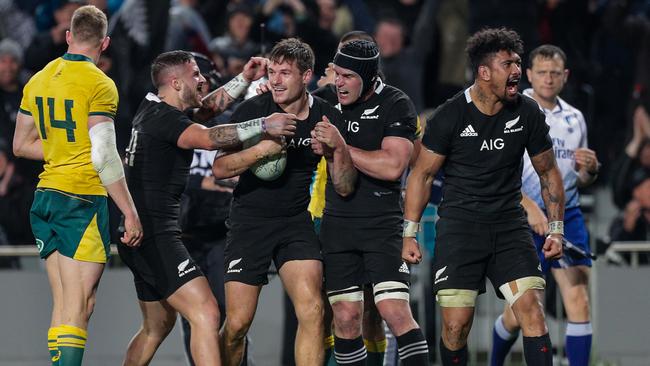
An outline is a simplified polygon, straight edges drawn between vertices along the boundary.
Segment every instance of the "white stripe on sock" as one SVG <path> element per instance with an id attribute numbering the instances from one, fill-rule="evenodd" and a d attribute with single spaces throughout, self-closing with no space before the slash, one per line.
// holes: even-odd
<path id="1" fill-rule="evenodd" d="M 574 323 L 568 322 L 566 329 L 566 336 L 573 336 L 575 337 L 592 335 L 593 331 L 592 330 L 592 326 L 590 322 L 582 323 Z"/>
<path id="2" fill-rule="evenodd" d="M 518 335 L 518 331 L 512 333 L 507 330 L 504 325 L 503 320 L 503 315 L 500 315 L 496 320 L 494 326 L 494 328 L 497 334 L 501 339 L 506 340 L 510 340 L 516 338 Z"/>

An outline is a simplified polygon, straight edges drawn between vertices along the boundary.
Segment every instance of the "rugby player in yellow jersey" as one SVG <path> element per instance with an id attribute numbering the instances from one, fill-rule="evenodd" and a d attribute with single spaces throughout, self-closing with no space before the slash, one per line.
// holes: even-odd
<path id="1" fill-rule="evenodd" d="M 46 162 L 36 190 L 30 216 L 32 228 L 40 254 L 45 261 L 53 298 L 53 308 L 48 340 L 52 364 L 62 366 L 81 365 L 87 335 L 86 330 L 95 302 L 95 293 L 109 253 L 109 241 L 107 191 L 125 217 L 125 233 L 121 240 L 128 246 L 138 246 L 142 237 L 142 226 L 126 184 L 121 161 L 116 148 L 113 119 L 117 109 L 118 95 L 114 82 L 95 66 L 101 54 L 108 46 L 111 40 L 107 36 L 107 20 L 105 14 L 93 6 L 83 6 L 75 11 L 72 18 L 70 30 L 66 32 L 67 53 L 51 62 L 27 82 L 17 119 L 13 145 L 14 155 Z"/>

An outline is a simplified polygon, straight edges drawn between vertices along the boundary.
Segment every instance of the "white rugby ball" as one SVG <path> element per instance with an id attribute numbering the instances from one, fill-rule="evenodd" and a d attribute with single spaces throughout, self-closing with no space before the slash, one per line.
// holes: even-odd
<path id="1" fill-rule="evenodd" d="M 282 152 L 259 160 L 249 168 L 254 175 L 260 179 L 267 181 L 273 181 L 281 176 L 286 166 L 287 155 L 286 151 L 282 151 Z M 243 147 L 247 148 L 256 144 L 260 141 L 260 137 L 251 139 L 244 142 Z"/>

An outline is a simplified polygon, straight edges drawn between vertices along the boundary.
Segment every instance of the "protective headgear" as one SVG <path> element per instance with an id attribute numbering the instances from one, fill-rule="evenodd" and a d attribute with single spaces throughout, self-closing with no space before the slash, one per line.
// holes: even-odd
<path id="1" fill-rule="evenodd" d="M 360 96 L 364 95 L 373 85 L 378 73 L 379 63 L 379 49 L 375 43 L 367 40 L 354 40 L 344 44 L 335 55 L 333 63 L 337 66 L 350 70 L 359 75 L 362 81 L 362 86 Z"/>

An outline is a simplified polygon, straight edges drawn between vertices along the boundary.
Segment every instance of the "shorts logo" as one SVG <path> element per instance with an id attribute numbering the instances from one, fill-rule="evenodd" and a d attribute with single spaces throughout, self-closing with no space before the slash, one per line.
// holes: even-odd
<path id="1" fill-rule="evenodd" d="M 186 259 L 178 265 L 178 274 L 179 278 L 182 277 L 188 273 L 192 272 L 196 270 L 196 266 L 195 265 L 189 268 L 186 267 L 189 265 L 189 259 Z"/>
<path id="2" fill-rule="evenodd" d="M 519 132 L 523 130 L 523 126 L 520 126 L 516 128 L 512 128 L 519 122 L 520 118 L 520 115 L 514 119 L 506 122 L 505 124 L 504 133 L 506 134 L 510 133 Z"/>
<path id="3" fill-rule="evenodd" d="M 445 270 L 446 270 L 447 266 L 444 267 L 436 271 L 434 280 L 434 284 L 444 281 L 448 279 L 448 276 L 442 277 L 442 278 L 440 277 Z"/>
<path id="4" fill-rule="evenodd" d="M 471 124 L 467 124 L 469 125 L 460 133 L 460 137 L 474 137 L 478 136 L 478 134 L 474 129 Z"/>
<path id="5" fill-rule="evenodd" d="M 409 268 L 405 262 L 403 262 L 399 269 L 399 272 L 402 273 L 410 274 Z"/>
<path id="6" fill-rule="evenodd" d="M 36 239 L 36 244 L 39 251 L 40 253 L 43 249 L 44 247 L 44 242 L 42 240 L 38 239 Z"/>
<path id="7" fill-rule="evenodd" d="M 230 261 L 230 264 L 229 262 L 227 273 L 240 273 L 242 270 L 242 268 L 233 268 L 242 261 L 242 258 L 241 258 Z"/>

